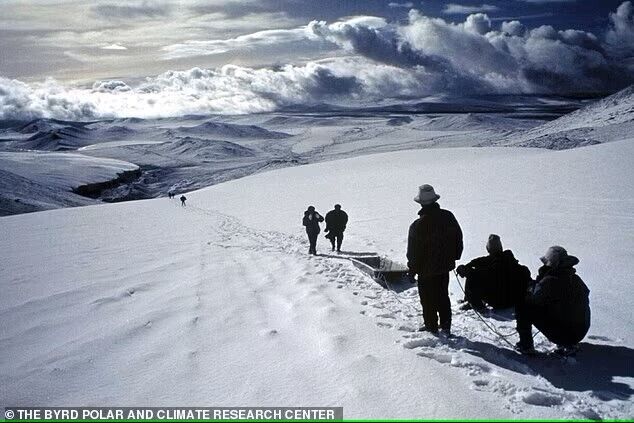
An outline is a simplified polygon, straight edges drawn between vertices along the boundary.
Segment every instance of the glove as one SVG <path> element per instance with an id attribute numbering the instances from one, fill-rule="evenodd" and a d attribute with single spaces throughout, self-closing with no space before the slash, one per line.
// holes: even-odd
<path id="1" fill-rule="evenodd" d="M 459 265 L 456 270 L 457 274 L 462 277 L 464 278 L 467 274 L 468 271 L 465 265 Z"/>

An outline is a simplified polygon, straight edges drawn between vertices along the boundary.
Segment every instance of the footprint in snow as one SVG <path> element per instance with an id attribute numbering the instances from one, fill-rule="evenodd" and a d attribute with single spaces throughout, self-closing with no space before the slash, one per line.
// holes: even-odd
<path id="1" fill-rule="evenodd" d="M 409 349 L 413 349 L 421 347 L 434 347 L 438 345 L 438 340 L 434 338 L 418 338 L 405 342 L 403 345 L 404 348 Z"/>
<path id="2" fill-rule="evenodd" d="M 521 394 L 521 400 L 525 403 L 531 405 L 547 407 L 559 406 L 563 403 L 564 399 L 562 396 L 551 394 L 546 392 L 535 391 L 527 393 Z"/>
<path id="3" fill-rule="evenodd" d="M 453 355 L 433 352 L 422 351 L 417 353 L 417 355 L 423 357 L 431 359 L 436 361 L 442 364 L 451 364 L 453 360 Z"/>

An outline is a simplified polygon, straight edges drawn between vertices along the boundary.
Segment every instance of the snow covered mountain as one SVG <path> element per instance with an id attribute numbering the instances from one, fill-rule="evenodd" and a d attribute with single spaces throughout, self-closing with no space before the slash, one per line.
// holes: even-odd
<path id="1" fill-rule="evenodd" d="M 555 149 L 564 149 L 596 144 L 621 139 L 634 132 L 634 86 L 630 86 L 622 91 L 592 103 L 576 111 L 530 130 L 519 136 L 514 135 L 508 144 L 517 146 L 536 147 Z"/>
<path id="2" fill-rule="evenodd" d="M 103 158 L 95 158 L 73 153 L 56 153 L 31 151 L 29 152 L 0 152 L 0 168 L 2 191 L 0 195 L 0 215 L 30 212 L 46 209 L 94 204 L 98 202 L 90 198 L 91 189 L 104 188 L 138 177 L 139 166 L 125 161 Z"/>
<path id="3" fill-rule="evenodd" d="M 65 152 L 97 159 L 113 159 L 139 166 L 136 178 L 114 178 L 107 184 L 82 187 L 79 180 L 75 185 L 62 188 L 43 179 L 29 180 L 29 172 L 8 175 L 0 181 L 1 214 L 8 214 L 85 204 L 86 200 L 77 198 L 72 192 L 89 192 L 94 199 L 116 201 L 164 196 L 167 191 L 190 191 L 270 169 L 368 154 L 409 149 L 504 145 L 565 149 L 622 139 L 634 130 L 633 87 L 545 124 L 544 119 L 559 111 L 567 111 L 584 103 L 565 99 L 518 96 L 486 96 L 469 99 L 428 98 L 422 103 L 388 104 L 337 110 L 324 106 L 324 110 L 275 113 L 235 116 L 189 116 L 155 119 L 124 118 L 86 122 L 72 122 L 50 119 L 37 119 L 27 123 L 6 122 L 0 130 L 0 151 L 11 152 L 17 162 L 31 161 L 36 156 L 46 169 L 45 154 Z M 68 160 L 64 175 L 73 173 L 74 160 Z M 4 174 L 12 170 L 0 167 Z M 455 113 L 468 109 L 470 113 Z M 17 158 L 25 153 L 24 161 Z M 33 157 L 33 151 L 41 152 Z"/>
<path id="4" fill-rule="evenodd" d="M 634 416 L 634 326 L 629 278 L 634 270 L 634 231 L 630 216 L 634 201 L 631 159 L 634 149 L 632 138 L 563 152 L 538 149 L 484 148 L 421 149 L 370 155 L 282 169 L 254 175 L 189 193 L 186 208 L 167 198 L 48 211 L 0 218 L 2 259 L 0 277 L 0 405 L 20 404 L 179 405 L 309 405 L 343 406 L 345 418 L 507 418 L 614 419 Z M 518 356 L 470 312 L 458 311 L 456 301 L 463 293 L 451 278 L 455 341 L 416 332 L 421 318 L 416 287 L 387 291 L 359 271 L 345 257 L 377 252 L 403 263 L 408 226 L 419 211 L 412 199 L 419 184 L 432 183 L 441 196 L 441 204 L 454 212 L 465 233 L 464 262 L 483 253 L 488 233 L 498 233 L 506 246 L 535 273 L 539 257 L 551 244 L 561 244 L 582 260 L 577 270 L 591 289 L 592 326 L 577 358 L 566 361 Z M 326 253 L 325 238 L 319 239 L 320 256 L 309 258 L 300 220 L 304 209 L 311 203 L 323 214 L 338 201 L 351 216 L 342 257 Z M 505 314 L 485 318 L 514 343 L 513 322 Z M 542 351 L 551 347 L 541 335 L 536 336 L 536 347 Z"/>

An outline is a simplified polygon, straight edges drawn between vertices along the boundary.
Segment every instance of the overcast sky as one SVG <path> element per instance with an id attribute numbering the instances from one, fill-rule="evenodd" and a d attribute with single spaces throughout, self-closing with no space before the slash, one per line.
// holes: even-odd
<path id="1" fill-rule="evenodd" d="M 387 92 L 406 97 L 438 93 L 515 92 L 569 93 L 582 92 L 611 92 L 632 83 L 632 56 L 634 52 L 634 12 L 631 1 L 559 0 L 406 1 L 392 0 L 130 0 L 3 0 L 0 21 L 0 78 L 0 114 L 23 113 L 21 96 L 30 98 L 38 90 L 46 90 L 39 96 L 81 86 L 97 93 L 135 95 L 178 91 L 213 92 L 214 107 L 234 107 L 231 98 L 252 101 L 256 106 L 237 111 L 263 110 L 282 104 L 322 101 L 340 95 L 356 98 L 382 97 Z M 93 99 L 89 102 L 103 114 L 105 106 L 116 110 L 120 105 Z M 70 103 L 87 99 L 78 91 L 63 98 Z"/>

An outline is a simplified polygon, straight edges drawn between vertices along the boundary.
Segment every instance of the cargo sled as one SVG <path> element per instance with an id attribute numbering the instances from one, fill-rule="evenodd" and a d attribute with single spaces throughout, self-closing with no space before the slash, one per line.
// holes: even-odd
<path id="1" fill-rule="evenodd" d="M 363 272 L 374 279 L 378 283 L 385 288 L 397 291 L 403 291 L 415 285 L 415 280 L 409 276 L 407 267 L 399 263 L 393 261 L 385 257 L 377 256 L 369 256 L 365 257 L 357 257 L 351 258 L 352 263 Z"/>

